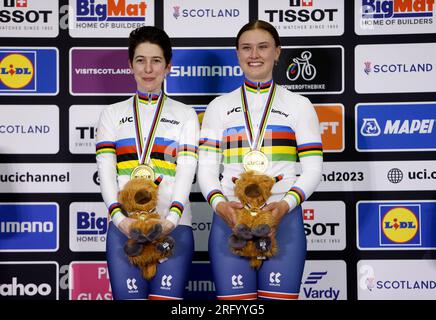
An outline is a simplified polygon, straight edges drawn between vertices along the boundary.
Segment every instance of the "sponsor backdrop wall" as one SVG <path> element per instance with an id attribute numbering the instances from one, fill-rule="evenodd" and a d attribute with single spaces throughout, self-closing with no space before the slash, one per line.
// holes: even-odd
<path id="1" fill-rule="evenodd" d="M 127 62 L 127 36 L 133 28 L 143 25 L 155 25 L 168 31 L 174 46 L 173 68 L 164 85 L 165 91 L 177 100 L 193 106 L 201 119 L 207 105 L 215 96 L 235 89 L 243 78 L 234 49 L 234 37 L 241 26 L 252 19 L 260 18 L 273 23 L 282 38 L 282 56 L 274 74 L 275 82 L 306 96 L 313 102 L 319 117 L 325 153 L 323 180 L 317 190 L 303 206 L 308 252 L 299 299 L 436 299 L 436 94 L 436 7 L 433 0 L 225 0 L 218 1 L 176 0 L 0 0 L 0 299 L 112 299 L 104 253 L 108 218 L 100 193 L 94 153 L 95 128 L 100 112 L 105 105 L 125 99 L 136 90 Z M 195 255 L 186 295 L 190 299 L 214 299 L 207 248 L 212 212 L 194 182 L 191 195 L 194 215 Z M 280 274 L 271 273 L 270 286 L 280 286 Z M 135 279 L 126 279 L 126 286 L 135 291 Z"/>

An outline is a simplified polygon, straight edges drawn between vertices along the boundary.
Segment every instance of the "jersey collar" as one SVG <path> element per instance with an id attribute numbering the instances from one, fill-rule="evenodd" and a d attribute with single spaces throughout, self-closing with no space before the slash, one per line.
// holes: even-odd
<path id="1" fill-rule="evenodd" d="M 244 82 L 244 84 L 246 91 L 257 93 L 267 93 L 269 90 L 273 82 L 273 80 L 272 79 L 266 82 L 253 82 L 247 79 L 245 79 Z"/>

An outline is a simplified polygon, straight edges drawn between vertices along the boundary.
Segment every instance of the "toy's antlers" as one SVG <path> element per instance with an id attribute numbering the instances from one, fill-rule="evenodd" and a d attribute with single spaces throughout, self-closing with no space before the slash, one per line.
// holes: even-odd
<path id="1" fill-rule="evenodd" d="M 281 174 L 273 178 L 275 181 L 276 182 L 278 182 L 282 180 L 283 178 L 283 174 Z"/>
<path id="2" fill-rule="evenodd" d="M 158 186 L 161 182 L 163 178 L 163 176 L 161 175 L 159 176 L 154 180 L 154 184 Z"/>

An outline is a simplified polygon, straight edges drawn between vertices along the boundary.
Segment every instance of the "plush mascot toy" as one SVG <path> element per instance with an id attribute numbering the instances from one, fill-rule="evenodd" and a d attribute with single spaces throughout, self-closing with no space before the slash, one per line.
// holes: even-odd
<path id="1" fill-rule="evenodd" d="M 128 213 L 129 217 L 136 220 L 130 227 L 130 238 L 124 246 L 124 250 L 127 255 L 130 262 L 141 269 L 144 278 L 149 280 L 156 274 L 157 264 L 171 256 L 174 245 L 174 240 L 171 236 L 162 237 L 162 227 L 160 223 L 160 216 L 156 211 L 158 184 L 160 183 L 160 179 L 153 181 L 142 178 L 137 178 L 129 181 L 124 187 L 119 196 L 119 202 L 122 206 L 123 210 Z"/>
<path id="2" fill-rule="evenodd" d="M 267 199 L 271 196 L 271 190 L 276 181 L 282 180 L 282 175 L 275 178 L 266 175 L 257 173 L 253 171 L 248 171 L 241 174 L 239 178 L 233 178 L 235 194 L 244 206 L 242 209 L 237 209 L 237 222 L 232 234 L 229 239 L 229 244 L 232 252 L 237 255 L 245 257 L 250 259 L 250 266 L 257 269 L 261 266 L 264 259 L 271 257 L 277 253 L 277 246 L 275 238 L 269 236 L 271 229 L 276 223 L 270 212 L 262 209 L 266 204 Z"/>

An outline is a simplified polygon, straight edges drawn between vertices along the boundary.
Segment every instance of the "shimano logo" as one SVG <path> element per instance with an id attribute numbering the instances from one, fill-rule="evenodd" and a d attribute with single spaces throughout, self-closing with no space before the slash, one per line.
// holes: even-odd
<path id="1" fill-rule="evenodd" d="M 217 76 L 221 77 L 226 76 L 242 76 L 243 74 L 242 69 L 238 66 L 172 66 L 170 76 L 173 77 L 213 77 Z"/>
<path id="2" fill-rule="evenodd" d="M 271 113 L 275 113 L 283 116 L 287 118 L 289 115 L 290 114 L 287 114 L 279 110 L 273 109 L 272 108 Z"/>
<path id="3" fill-rule="evenodd" d="M 24 284 L 18 283 L 17 278 L 13 276 L 12 283 L 8 284 L 0 284 L 0 296 L 34 296 L 36 295 L 47 296 L 53 291 L 50 285 L 46 283 L 43 283 L 39 285 L 32 283 Z"/>
<path id="4" fill-rule="evenodd" d="M 22 221 L 24 222 L 11 221 L 7 222 L 3 221 L 0 224 L 0 232 L 3 233 L 50 233 L 54 231 L 54 227 L 53 222 L 47 221 L 44 222 L 40 221 Z"/>
<path id="5" fill-rule="evenodd" d="M 180 123 L 179 121 L 167 119 L 165 118 L 161 118 L 161 122 L 168 123 L 176 125 L 179 125 Z"/>

